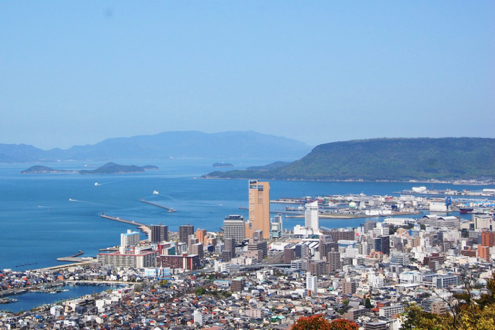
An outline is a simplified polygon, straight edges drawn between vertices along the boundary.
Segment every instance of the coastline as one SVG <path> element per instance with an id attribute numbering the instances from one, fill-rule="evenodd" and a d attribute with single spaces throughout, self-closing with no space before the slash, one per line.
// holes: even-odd
<path id="1" fill-rule="evenodd" d="M 392 214 L 384 215 L 380 215 L 346 214 L 319 214 L 318 217 L 320 219 L 348 219 L 371 218 L 379 218 L 392 216 L 409 215 L 416 215 L 421 214 L 423 213 L 418 211 L 416 212 L 393 212 Z M 299 214 L 301 215 L 296 215 L 292 216 L 286 215 L 287 218 L 303 218 L 306 216 L 303 214 Z"/>

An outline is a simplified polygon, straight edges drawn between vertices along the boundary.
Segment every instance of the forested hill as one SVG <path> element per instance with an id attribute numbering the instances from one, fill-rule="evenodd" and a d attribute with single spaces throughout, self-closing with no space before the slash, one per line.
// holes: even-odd
<path id="1" fill-rule="evenodd" d="M 270 170 L 215 172 L 209 174 L 204 177 L 223 178 L 291 179 L 316 180 L 403 180 L 454 179 L 476 179 L 484 177 L 495 177 L 495 139 L 483 138 L 396 138 L 392 139 L 381 139 L 359 140 L 323 144 L 316 147 L 307 155 L 303 158 L 280 168 Z"/>

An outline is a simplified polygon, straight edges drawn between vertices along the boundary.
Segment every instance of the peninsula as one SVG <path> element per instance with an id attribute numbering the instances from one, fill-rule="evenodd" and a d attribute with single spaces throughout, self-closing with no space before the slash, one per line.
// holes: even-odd
<path id="1" fill-rule="evenodd" d="M 493 180 L 495 176 L 495 139 L 484 138 L 388 138 L 382 139 L 356 140 L 323 144 L 316 147 L 307 155 L 300 160 L 281 166 L 270 167 L 222 172 L 218 171 L 207 174 L 202 178 L 224 178 L 247 179 L 251 178 L 289 180 L 357 181 L 404 181 L 415 180 L 419 181 L 438 180 Z"/>

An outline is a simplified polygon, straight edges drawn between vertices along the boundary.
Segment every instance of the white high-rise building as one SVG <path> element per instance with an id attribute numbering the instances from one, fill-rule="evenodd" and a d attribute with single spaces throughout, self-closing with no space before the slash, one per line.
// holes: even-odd
<path id="1" fill-rule="evenodd" d="M 199 310 L 195 310 L 193 314 L 194 319 L 194 323 L 196 323 L 201 326 L 202 326 L 204 322 L 203 319 L 203 315 L 201 311 Z"/>
<path id="2" fill-rule="evenodd" d="M 305 227 L 306 227 L 313 230 L 313 233 L 317 233 L 319 232 L 319 228 L 318 207 L 318 201 L 313 201 L 315 202 L 307 203 L 305 206 L 306 210 L 305 211 Z"/>
<path id="3" fill-rule="evenodd" d="M 134 231 L 130 230 L 127 230 L 127 232 L 121 234 L 121 240 L 120 249 L 121 253 L 125 253 L 121 251 L 124 251 L 131 246 L 135 246 L 139 245 L 140 240 L 140 236 L 139 232 Z"/>
<path id="4" fill-rule="evenodd" d="M 317 276 L 313 276 L 309 274 L 311 273 L 307 273 L 306 280 L 306 288 L 309 293 L 310 290 L 312 294 L 316 294 L 317 292 Z"/>

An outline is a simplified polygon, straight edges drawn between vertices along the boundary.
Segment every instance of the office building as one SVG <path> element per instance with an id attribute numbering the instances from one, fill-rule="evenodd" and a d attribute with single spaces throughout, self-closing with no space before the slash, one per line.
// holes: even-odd
<path id="1" fill-rule="evenodd" d="M 239 292 L 243 290 L 245 283 L 245 279 L 242 277 L 237 277 L 231 281 L 231 290 L 234 292 Z"/>
<path id="2" fill-rule="evenodd" d="M 245 235 L 246 225 L 244 217 L 240 215 L 230 215 L 224 218 L 224 238 L 234 238 L 236 242 L 241 243 L 243 242 L 246 236 Z"/>
<path id="3" fill-rule="evenodd" d="M 354 281 L 345 281 L 343 284 L 343 294 L 346 295 L 350 295 L 355 294 L 358 286 L 358 283 Z"/>
<path id="4" fill-rule="evenodd" d="M 256 230 L 262 231 L 263 239 L 269 239 L 270 235 L 270 187 L 268 182 L 260 182 L 256 180 L 249 180 L 249 218 L 246 224 L 246 237 L 251 238 Z"/>
<path id="5" fill-rule="evenodd" d="M 235 248 L 236 242 L 234 238 L 225 238 L 224 243 L 225 241 L 224 251 L 231 251 L 233 256 L 234 254 L 235 256 Z"/>
<path id="6" fill-rule="evenodd" d="M 328 270 L 329 273 L 337 271 L 342 269 L 342 265 L 340 255 L 340 253 L 334 249 L 327 253 Z"/>
<path id="7" fill-rule="evenodd" d="M 189 251 L 191 255 L 198 255 L 201 261 L 202 258 L 203 260 L 204 254 L 204 245 L 200 242 L 193 244 L 190 245 Z"/>
<path id="8" fill-rule="evenodd" d="M 159 224 L 160 225 L 151 225 L 150 230 L 150 242 L 153 243 L 158 243 L 164 241 L 168 241 L 168 226 Z"/>
<path id="9" fill-rule="evenodd" d="M 494 247 L 495 245 L 495 232 L 487 231 L 482 231 L 481 238 L 481 245 L 483 246 L 490 247 Z"/>
<path id="10" fill-rule="evenodd" d="M 292 262 L 291 261 L 296 259 L 296 253 L 294 248 L 285 248 L 284 251 L 283 262 L 288 264 Z"/>
<path id="11" fill-rule="evenodd" d="M 306 279 L 306 290 L 307 290 L 309 295 L 318 293 L 317 292 L 317 276 L 313 276 L 309 274 L 307 274 Z"/>
<path id="12" fill-rule="evenodd" d="M 187 244 L 189 235 L 195 234 L 194 233 L 194 226 L 192 225 L 186 224 L 188 225 L 180 225 L 179 228 L 179 242 L 183 242 Z"/>
<path id="13" fill-rule="evenodd" d="M 196 231 L 196 237 L 201 244 L 206 245 L 207 245 L 207 233 L 206 229 L 202 229 L 198 228 Z"/>
<path id="14" fill-rule="evenodd" d="M 365 234 L 367 234 L 375 228 L 376 228 L 376 224 L 378 224 L 374 221 L 368 221 L 370 220 L 366 221 L 365 225 L 364 226 L 364 230 Z"/>
<path id="15" fill-rule="evenodd" d="M 308 271 L 311 275 L 318 276 L 325 275 L 328 273 L 327 270 L 327 264 L 323 261 L 319 260 L 310 260 L 308 264 Z"/>
<path id="16" fill-rule="evenodd" d="M 305 206 L 305 227 L 309 229 L 312 229 L 313 233 L 317 233 L 319 232 L 319 228 L 318 207 L 318 201 L 313 201 L 315 202 L 307 203 Z"/>
<path id="17" fill-rule="evenodd" d="M 262 254 L 262 258 L 266 257 L 267 255 L 268 248 L 267 241 L 260 241 L 256 242 L 252 241 L 248 243 L 248 251 L 255 251 L 260 250 Z"/>
<path id="18" fill-rule="evenodd" d="M 181 255 L 163 255 L 156 258 L 157 267 L 170 267 L 171 269 L 175 269 L 194 270 L 200 268 L 200 260 L 198 255 L 190 255 L 185 254 Z"/>
<path id="19" fill-rule="evenodd" d="M 280 230 L 282 233 L 283 231 L 283 215 L 279 213 L 280 214 L 278 214 L 274 217 L 274 221 L 272 222 L 279 224 Z"/>

